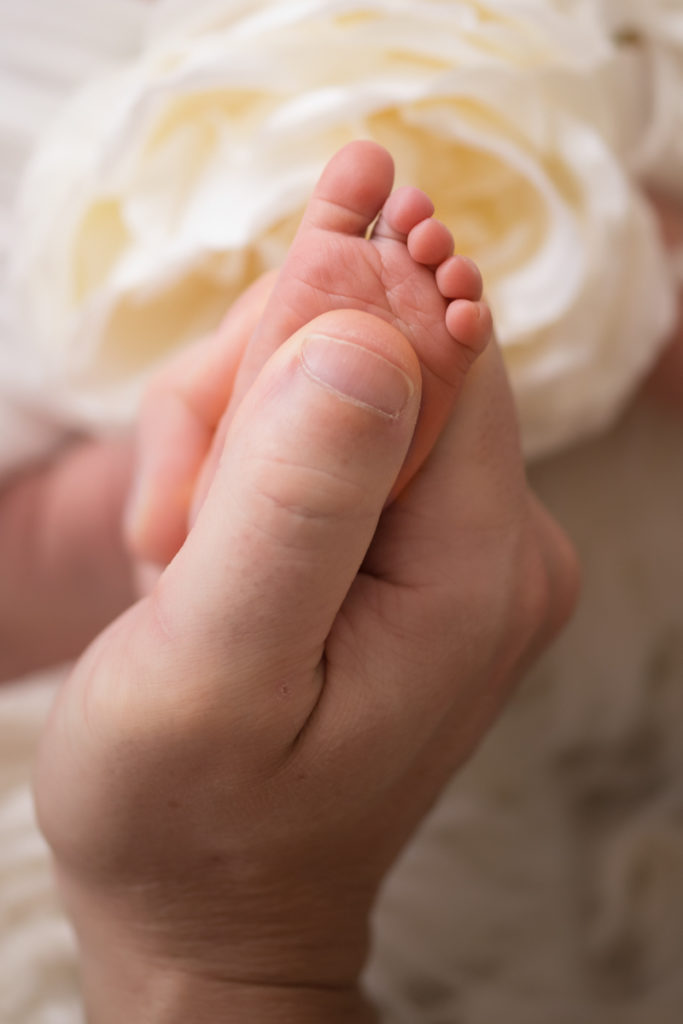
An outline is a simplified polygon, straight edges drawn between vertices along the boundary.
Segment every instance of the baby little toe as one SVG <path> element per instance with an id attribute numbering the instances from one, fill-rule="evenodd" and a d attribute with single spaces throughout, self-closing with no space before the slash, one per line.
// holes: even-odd
<path id="1" fill-rule="evenodd" d="M 446 311 L 445 323 L 448 331 L 455 340 L 477 354 L 483 351 L 491 337 L 493 328 L 492 315 L 486 302 L 480 301 L 474 302 L 462 299 L 456 299 L 450 303 Z"/>

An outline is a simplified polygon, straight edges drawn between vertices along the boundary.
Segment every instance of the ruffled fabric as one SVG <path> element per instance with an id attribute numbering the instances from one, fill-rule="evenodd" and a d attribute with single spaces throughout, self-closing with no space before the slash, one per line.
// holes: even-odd
<path id="1" fill-rule="evenodd" d="M 644 111 L 630 111 L 630 63 L 587 0 L 562 3 L 455 0 L 248 0 L 169 0 L 158 7 L 141 57 L 116 76 L 101 79 L 69 106 L 40 148 L 24 186 L 14 267 L 19 321 L 26 326 L 52 408 L 93 430 L 132 422 L 145 383 L 171 353 L 217 325 L 227 305 L 262 271 L 282 263 L 306 199 L 327 157 L 351 137 L 370 136 L 387 145 L 396 158 L 398 182 L 410 181 L 428 190 L 460 248 L 481 264 L 518 407 L 527 456 L 545 454 L 611 422 L 651 365 L 671 328 L 675 312 L 673 281 L 654 218 L 627 166 L 626 144 L 641 144 Z M 620 116 L 625 95 L 630 116 Z"/>
<path id="2" fill-rule="evenodd" d="M 49 866 L 49 852 L 37 829 L 29 784 L 32 760 L 39 735 L 53 696 L 55 679 L 37 678 L 17 685 L 0 689 L 0 1021 L 8 1024 L 82 1024 L 74 937 L 59 905 Z"/>
<path id="3" fill-rule="evenodd" d="M 7 268 L 11 254 L 15 252 L 22 227 L 16 216 L 15 205 L 21 179 L 28 160 L 68 98 L 86 82 L 123 65 L 140 49 L 149 16 L 149 6 L 136 0 L 62 0 L 52 4 L 42 0 L 25 0 L 0 4 L 0 234 L 0 476 L 45 453 L 63 436 L 64 420 L 52 407 L 52 396 L 44 389 L 35 351 L 31 349 L 27 326 L 18 322 L 11 308 Z"/>
<path id="4" fill-rule="evenodd" d="M 644 129 L 635 137 L 630 159 L 634 170 L 652 185 L 666 191 L 683 200 L 683 7 L 678 0 L 594 0 L 605 28 L 631 51 L 631 102 L 622 105 L 622 117 L 626 119 L 640 109 Z"/>

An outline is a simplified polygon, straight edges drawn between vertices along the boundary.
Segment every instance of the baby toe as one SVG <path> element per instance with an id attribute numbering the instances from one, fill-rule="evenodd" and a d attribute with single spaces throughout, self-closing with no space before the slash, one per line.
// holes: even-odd
<path id="1" fill-rule="evenodd" d="M 480 301 L 474 302 L 462 299 L 456 299 L 450 303 L 446 311 L 446 327 L 453 338 L 474 352 L 479 353 L 485 348 L 492 334 L 493 324 L 491 312 L 486 302 Z"/>
<path id="2" fill-rule="evenodd" d="M 408 250 L 412 258 L 418 263 L 434 267 L 444 263 L 453 255 L 454 243 L 450 230 L 442 222 L 429 218 L 416 225 L 408 234 L 407 243 Z"/>
<path id="3" fill-rule="evenodd" d="M 394 168 L 393 159 L 383 147 L 368 140 L 357 140 L 348 144 L 334 155 L 324 169 L 306 209 L 302 222 L 302 229 L 310 227 L 359 237 L 364 236 L 389 196 L 393 182 Z"/>
<path id="4" fill-rule="evenodd" d="M 404 241 L 408 235 L 417 224 L 431 217 L 434 211 L 434 205 L 427 195 L 419 189 L 409 186 L 396 189 L 387 200 L 373 231 L 373 238 L 388 238 Z"/>
<path id="5" fill-rule="evenodd" d="M 435 275 L 437 286 L 441 294 L 448 299 L 465 299 L 476 303 L 481 299 L 483 291 L 482 276 L 476 264 L 470 259 L 461 255 L 457 255 L 445 260 L 438 268 Z"/>

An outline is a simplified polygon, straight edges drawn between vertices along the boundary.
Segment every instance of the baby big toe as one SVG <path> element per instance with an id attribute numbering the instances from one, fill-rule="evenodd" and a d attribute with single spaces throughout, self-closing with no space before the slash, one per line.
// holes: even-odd
<path id="1" fill-rule="evenodd" d="M 364 140 L 349 143 L 333 156 L 324 169 L 306 210 L 302 224 L 302 231 L 309 227 L 363 237 L 388 198 L 393 183 L 394 167 L 392 157 L 382 146 L 370 141 Z"/>

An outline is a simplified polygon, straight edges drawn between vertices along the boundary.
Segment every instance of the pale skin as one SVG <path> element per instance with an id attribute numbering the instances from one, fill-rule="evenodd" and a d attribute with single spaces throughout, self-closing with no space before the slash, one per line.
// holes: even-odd
<path id="1" fill-rule="evenodd" d="M 406 200 L 391 204 L 384 179 L 379 234 L 363 237 L 377 210 L 358 208 L 376 157 L 387 167 L 384 151 L 365 148 L 337 180 L 334 205 L 315 194 L 292 252 L 295 265 L 305 251 L 316 275 L 342 244 L 347 285 L 360 291 L 346 308 L 316 310 L 287 299 L 287 264 L 259 318 L 251 299 L 234 315 L 258 318 L 245 356 L 204 348 L 205 368 L 184 374 L 183 417 L 193 444 L 169 461 L 149 453 L 161 437 L 143 433 L 142 478 L 135 502 L 150 522 L 149 484 L 185 493 L 184 530 L 192 498 L 187 471 L 212 473 L 193 526 L 152 590 L 94 642 L 60 693 L 42 746 L 36 773 L 37 809 L 81 945 L 85 997 L 91 1022 L 203 1020 L 328 1022 L 374 1020 L 357 987 L 368 944 L 368 914 L 385 872 L 452 772 L 469 756 L 524 668 L 566 620 L 575 600 L 578 572 L 568 541 L 527 490 L 509 391 L 498 352 L 488 341 L 487 316 L 478 311 L 481 283 L 475 278 L 471 298 L 445 296 L 450 241 L 429 213 L 423 259 L 411 252 L 411 230 L 386 238 Z M 417 279 L 409 303 L 381 294 L 379 261 L 385 281 Z M 222 429 L 216 393 L 236 379 L 234 408 Z M 163 413 L 164 386 L 152 398 L 172 435 L 177 390 Z M 427 372 L 436 330 L 442 363 L 434 388 Z M 274 310 L 296 308 L 300 326 L 273 317 Z M 266 336 L 258 373 L 248 350 Z M 458 290 L 472 265 L 456 263 Z M 222 436 L 220 458 L 211 455 L 216 427 Z M 416 191 L 407 205 L 426 207 Z M 451 301 L 466 303 L 453 320 Z"/>
<path id="2" fill-rule="evenodd" d="M 133 454 L 130 440 L 106 442 L 78 439 L 67 445 L 48 462 L 26 467 L 0 487 L 0 683 L 74 658 L 107 623 L 131 603 L 135 595 L 132 567 L 121 529 L 122 512 L 130 484 Z"/>
<path id="3" fill-rule="evenodd" d="M 35 776 L 38 808 L 82 947 L 85 990 L 91 1021 L 155 1020 L 328 1022 L 375 1019 L 357 990 L 357 978 L 367 950 L 367 917 L 383 874 L 451 774 L 472 751 L 523 670 L 567 619 L 575 600 L 578 572 L 565 536 L 527 491 L 512 402 L 495 345 L 483 352 L 488 335 L 454 328 L 437 270 L 452 257 L 420 261 L 403 239 L 389 238 L 429 280 L 420 296 L 435 313 L 448 366 L 429 380 L 431 330 L 421 339 L 408 315 L 365 293 L 346 307 L 299 311 L 303 322 L 277 326 L 262 305 L 274 282 L 264 282 L 233 315 L 228 346 L 214 338 L 195 353 L 194 374 L 169 372 L 152 393 L 143 426 L 140 488 L 129 516 L 129 531 L 140 555 L 163 564 L 179 551 L 150 594 L 114 623 L 82 658 L 56 703 Z M 339 340 L 365 386 L 363 401 L 319 380 L 331 368 L 330 351 L 310 355 L 310 337 Z M 163 494 L 175 496 L 158 521 L 163 544 L 154 539 L 155 511 Z M 482 293 L 459 288 L 460 309 L 474 309 Z M 345 245 L 373 244 L 358 230 L 341 231 Z M 199 487 L 197 523 L 186 537 L 195 485 Z M 221 426 L 223 408 L 232 394 L 240 401 Z M 190 440 L 186 448 L 165 444 L 175 433 Z M 267 342 L 242 354 L 255 333 Z"/>
<path id="4" fill-rule="evenodd" d="M 105 444 L 91 439 L 75 439 L 48 463 L 28 467 L 0 487 L 0 682 L 77 656 L 100 629 L 132 602 L 136 593 L 128 551 L 120 528 L 120 513 L 127 499 L 134 456 L 131 440 Z M 147 497 L 154 502 L 164 493 L 172 510 L 163 529 L 155 531 L 141 518 L 132 532 L 134 547 L 150 560 L 163 563 L 168 551 L 177 549 L 186 532 L 186 512 L 196 470 L 227 401 L 243 347 L 255 325 L 272 282 L 272 274 L 229 314 L 217 335 L 197 347 L 198 357 L 189 351 L 182 370 L 174 366 L 160 376 L 147 402 L 142 448 L 154 449 L 153 436 L 182 442 L 171 460 L 151 456 L 153 464 L 144 476 L 156 478 Z M 683 410 L 683 298 L 679 298 L 680 318 L 666 351 L 647 384 L 647 393 L 679 410 Z M 664 237 L 670 245 L 683 244 L 683 208 L 673 198 L 653 195 Z M 201 408 L 191 409 L 193 390 L 183 378 L 195 380 Z M 216 366 L 215 374 L 203 372 L 208 359 Z M 159 426 L 151 422 L 158 413 Z"/>
<path id="5" fill-rule="evenodd" d="M 415 438 L 391 494 L 397 494 L 420 465 L 453 408 L 468 369 L 491 338 L 492 316 L 482 297 L 482 279 L 472 261 L 454 254 L 454 240 L 445 226 L 433 217 L 433 202 L 416 187 L 391 191 L 395 167 L 388 152 L 373 142 L 357 142 L 343 148 L 327 166 L 315 190 L 282 271 L 259 281 L 232 311 L 218 338 L 210 339 L 201 352 L 188 353 L 162 375 L 148 397 L 143 416 L 138 490 L 128 514 L 128 543 L 145 559 L 166 565 L 187 535 L 188 493 L 193 495 L 191 519 L 203 500 L 235 408 L 269 356 L 295 331 L 326 310 L 351 308 L 372 313 L 397 327 L 410 341 L 421 364 L 423 398 Z"/>
<path id="6" fill-rule="evenodd" d="M 283 344 L 243 400 L 229 431 L 221 463 L 192 532 L 152 592 L 105 632 L 80 661 L 56 704 L 40 756 L 35 785 L 41 824 L 54 850 L 64 894 L 80 938 L 85 992 L 91 1020 L 103 1024 L 142 1014 L 147 1021 L 195 1020 L 334 1021 L 373 1019 L 356 986 L 367 948 L 367 919 L 379 881 L 445 781 L 471 752 L 525 666 L 564 621 L 575 599 L 576 571 L 569 544 L 527 491 L 514 424 L 513 407 L 495 346 L 480 358 L 433 450 L 399 500 L 382 511 L 412 438 L 420 397 L 420 369 L 406 337 L 380 319 L 351 310 L 324 314 Z M 407 401 L 393 419 L 344 397 L 309 376 L 301 352 L 311 331 L 348 342 L 370 357 L 380 402 L 402 373 L 410 383 Z"/>
<path id="7" fill-rule="evenodd" d="M 128 547 L 146 560 L 165 565 L 185 538 L 192 494 L 197 504 L 204 494 L 218 448 L 231 414 L 225 415 L 238 372 L 237 393 L 242 395 L 267 357 L 295 329 L 323 310 L 347 306 L 376 313 L 408 333 L 421 360 L 425 399 L 416 438 L 396 486 L 406 481 L 419 463 L 452 406 L 467 368 L 489 339 L 492 324 L 477 268 L 468 259 L 453 255 L 453 239 L 443 224 L 432 218 L 433 205 L 424 193 L 407 187 L 390 195 L 394 167 L 388 153 L 373 144 L 356 144 L 331 165 L 307 213 L 307 220 L 281 274 L 264 277 L 233 307 L 217 335 L 180 358 L 152 386 L 143 415 L 137 508 L 129 519 Z M 129 443 L 76 443 L 49 467 L 31 467 L 0 494 L 0 551 L 7 586 L 0 590 L 0 680 L 73 657 L 134 598 L 133 574 L 118 526 L 133 458 Z M 337 179 L 349 178 L 349 165 L 360 159 L 364 177 L 354 177 L 360 207 L 342 232 L 315 225 L 314 208 L 332 210 Z M 362 237 L 384 205 L 370 241 Z M 205 481 L 196 482 L 203 461 Z M 277 278 L 269 309 L 263 310 Z M 410 307 L 417 297 L 419 310 Z"/>

